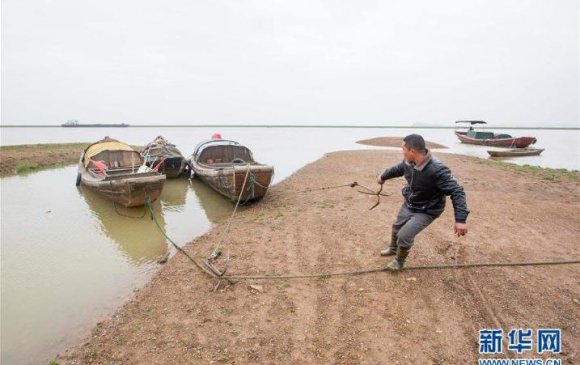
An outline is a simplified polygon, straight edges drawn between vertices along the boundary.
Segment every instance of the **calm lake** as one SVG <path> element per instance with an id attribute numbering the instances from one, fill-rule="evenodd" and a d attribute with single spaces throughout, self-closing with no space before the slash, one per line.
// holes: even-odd
<path id="1" fill-rule="evenodd" d="M 0 362 L 4 364 L 42 364 L 68 347 L 79 342 L 97 322 L 113 312 L 132 295 L 134 290 L 143 286 L 160 267 L 157 260 L 168 252 L 170 245 L 149 218 L 140 218 L 144 208 L 123 209 L 121 213 L 132 217 L 120 216 L 109 200 L 74 184 L 78 168 L 71 166 L 1 179 L 1 334 L 2 342 Z M 93 142 L 106 135 L 134 145 L 143 145 L 162 134 L 188 157 L 196 144 L 218 131 L 227 139 L 234 139 L 249 147 L 258 161 L 274 165 L 276 173 L 274 182 L 279 182 L 303 166 L 332 151 L 375 148 L 356 144 L 357 140 L 385 136 L 402 136 L 412 133 L 420 133 L 428 140 L 448 146 L 446 150 L 434 150 L 435 154 L 456 153 L 487 158 L 486 147 L 461 144 L 450 129 L 360 128 L 218 128 L 129 128 L 0 128 L 2 145 L 79 142 Z M 228 219 L 234 205 L 198 181 L 180 178 L 167 181 L 160 199 L 153 205 L 156 218 L 174 241 L 181 245 L 208 231 L 213 224 Z M 502 130 L 515 136 L 532 135 L 538 138 L 537 147 L 546 149 L 541 156 L 527 157 L 505 161 L 553 168 L 580 169 L 580 130 Z M 356 175 L 348 181 L 361 180 Z"/>

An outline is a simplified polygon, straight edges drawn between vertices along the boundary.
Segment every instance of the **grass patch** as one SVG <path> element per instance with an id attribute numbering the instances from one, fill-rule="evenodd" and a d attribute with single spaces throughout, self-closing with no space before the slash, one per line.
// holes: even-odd
<path id="1" fill-rule="evenodd" d="M 0 146 L 0 152 L 39 152 L 48 151 L 52 152 L 56 150 L 73 150 L 79 152 L 87 147 L 91 143 L 67 143 L 63 144 L 30 144 L 24 145 L 4 146 Z"/>
<path id="2" fill-rule="evenodd" d="M 71 164 L 69 162 L 63 161 L 56 162 L 52 164 L 43 166 L 38 164 L 34 162 L 26 161 L 20 161 L 16 167 L 15 171 L 17 175 L 24 175 L 41 170 L 42 169 L 63 168 Z"/>
<path id="3" fill-rule="evenodd" d="M 15 174 L 22 175 L 44 169 L 61 168 L 78 162 L 79 157 L 81 153 L 91 143 L 63 143 L 59 144 L 35 144 L 8 146 L 0 146 L 0 177 L 10 176 Z M 143 150 L 143 146 L 130 146 L 139 151 Z"/>
<path id="4" fill-rule="evenodd" d="M 576 181 L 580 181 L 580 171 L 576 170 L 558 169 L 540 167 L 536 166 L 526 165 L 519 165 L 500 161 L 484 160 L 487 164 L 507 170 L 513 171 L 521 173 L 530 173 L 541 177 L 546 180 L 551 181 L 559 181 L 564 178 Z"/>
<path id="5" fill-rule="evenodd" d="M 26 174 L 39 169 L 39 165 L 35 163 L 27 161 L 22 161 L 21 163 L 20 161 L 16 167 L 16 172 L 19 176 L 20 175 Z"/>

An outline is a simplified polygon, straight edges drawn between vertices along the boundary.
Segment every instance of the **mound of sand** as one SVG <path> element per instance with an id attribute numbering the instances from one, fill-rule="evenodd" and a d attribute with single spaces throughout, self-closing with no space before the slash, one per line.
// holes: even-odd
<path id="1" fill-rule="evenodd" d="M 404 137 L 379 137 L 375 138 L 357 141 L 356 143 L 367 145 L 383 147 L 401 147 L 402 141 Z M 426 147 L 429 149 L 437 149 L 448 148 L 447 146 L 441 145 L 430 141 L 426 141 Z"/>

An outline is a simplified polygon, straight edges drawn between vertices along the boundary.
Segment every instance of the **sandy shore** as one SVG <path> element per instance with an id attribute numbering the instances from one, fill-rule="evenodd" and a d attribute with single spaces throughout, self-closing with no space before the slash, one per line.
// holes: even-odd
<path id="1" fill-rule="evenodd" d="M 529 267 L 413 271 L 315 279 L 240 282 L 212 291 L 216 282 L 196 268 L 183 254 L 176 254 L 134 298 L 92 330 L 83 343 L 58 356 L 60 364 L 157 364 L 214 363 L 237 364 L 447 364 L 474 363 L 478 357 L 478 330 L 486 328 L 562 328 L 562 363 L 580 362 L 580 265 Z M 262 201 L 236 214 L 217 265 L 222 267 L 229 253 L 228 274 L 300 274 L 380 268 L 388 262 L 378 254 L 390 235 L 390 226 L 401 203 L 402 179 L 387 181 L 384 191 L 391 193 L 373 212 L 368 210 L 375 200 L 350 188 L 303 191 L 355 181 L 374 187 L 376 173 L 400 160 L 400 153 L 383 151 L 348 151 L 333 153 L 305 167 L 271 189 Z M 506 262 L 580 259 L 580 248 L 577 243 L 580 232 L 579 181 L 562 177 L 555 182 L 540 173 L 514 171 L 480 159 L 438 153 L 466 188 L 470 213 L 470 233 L 462 239 L 452 236 L 452 206 L 419 237 L 407 263 L 413 265 L 448 263 Z M 189 244 L 185 250 L 198 258 L 208 257 L 225 228 L 225 222 Z"/>

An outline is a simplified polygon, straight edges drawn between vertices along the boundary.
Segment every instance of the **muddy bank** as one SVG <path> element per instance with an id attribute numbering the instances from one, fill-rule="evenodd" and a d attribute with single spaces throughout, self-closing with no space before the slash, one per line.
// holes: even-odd
<path id="1" fill-rule="evenodd" d="M 58 167 L 73 164 L 77 162 L 83 149 L 87 147 L 90 143 L 72 143 L 68 144 L 42 144 L 9 146 L 4 146 L 0 147 L 0 176 L 4 177 L 21 173 L 25 173 L 40 169 Z"/>
<path id="2" fill-rule="evenodd" d="M 305 280 L 240 282 L 212 291 L 216 284 L 180 253 L 172 258 L 152 281 L 116 313 L 99 324 L 81 344 L 58 357 L 60 364 L 111 364 L 220 363 L 231 364 L 360 364 L 397 363 L 401 364 L 474 363 L 478 356 L 478 330 L 486 328 L 562 328 L 562 362 L 578 363 L 580 350 L 580 265 L 566 266 L 414 271 Z M 307 166 L 272 188 L 262 201 L 237 214 L 222 248 L 221 268 L 229 255 L 228 274 L 300 274 L 380 268 L 388 262 L 378 254 L 387 243 L 391 224 L 401 203 L 402 179 L 386 181 L 384 191 L 393 194 L 372 211 L 367 210 L 376 200 L 349 188 L 303 191 L 355 181 L 374 187 L 376 173 L 400 160 L 400 153 L 383 151 L 350 151 L 331 154 Z M 580 259 L 580 247 L 576 244 L 580 231 L 580 182 L 562 176 L 557 183 L 533 172 L 512 171 L 473 157 L 438 154 L 465 187 L 471 212 L 469 236 L 459 239 L 452 235 L 452 207 L 419 236 L 409 258 L 409 266 L 443 263 L 505 262 Z M 188 245 L 185 250 L 200 259 L 210 255 L 226 226 L 225 222 Z"/>
<path id="3" fill-rule="evenodd" d="M 380 137 L 369 139 L 364 140 L 360 140 L 355 143 L 366 145 L 384 147 L 401 147 L 402 141 L 404 137 L 403 136 L 399 137 Z M 449 148 L 446 146 L 429 141 L 426 141 L 426 147 L 429 149 L 438 149 Z"/>
<path id="4" fill-rule="evenodd" d="M 24 174 L 35 171 L 48 168 L 55 168 L 78 163 L 82 151 L 91 143 L 46 144 L 17 145 L 15 146 L 0 146 L 0 177 L 9 176 L 19 174 Z M 139 151 L 144 147 L 141 146 L 131 146 Z"/>

